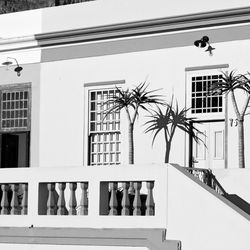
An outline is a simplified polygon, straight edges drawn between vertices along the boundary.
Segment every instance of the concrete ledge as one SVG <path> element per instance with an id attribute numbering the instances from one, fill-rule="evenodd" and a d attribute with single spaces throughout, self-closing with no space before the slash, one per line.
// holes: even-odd
<path id="1" fill-rule="evenodd" d="M 237 206 L 225 197 L 224 196 L 219 194 L 214 190 L 207 185 L 205 184 L 196 177 L 189 173 L 184 169 L 178 165 L 176 164 L 171 164 L 171 166 L 172 166 L 181 172 L 189 178 L 195 182 L 210 193 L 230 207 L 242 216 L 249 221 L 250 221 L 250 215 L 248 214 L 243 210 L 239 207 Z"/>
<path id="2" fill-rule="evenodd" d="M 73 229 L 75 228 L 36 228 L 32 227 L 28 228 L 20 227 L 0 227 L 0 243 L 23 244 L 39 244 L 72 245 L 105 246 L 121 246 L 142 247 L 146 247 L 152 250 L 181 250 L 181 245 L 180 241 L 174 240 L 165 240 L 165 229 L 135 229 L 131 228 L 127 229 L 103 229 L 81 228 Z"/>

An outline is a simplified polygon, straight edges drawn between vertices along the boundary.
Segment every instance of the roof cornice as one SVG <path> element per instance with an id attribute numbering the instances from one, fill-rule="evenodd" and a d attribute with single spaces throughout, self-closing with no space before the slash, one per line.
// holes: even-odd
<path id="1" fill-rule="evenodd" d="M 46 47 L 76 43 L 88 42 L 130 37 L 153 34 L 183 31 L 193 29 L 199 29 L 213 27 L 250 23 L 250 7 L 243 7 L 245 8 L 230 9 L 211 12 L 206 12 L 170 17 L 148 20 L 115 24 L 110 25 L 85 28 L 73 30 L 69 30 L 39 34 L 33 36 L 17 38 L 5 39 L 0 40 L 0 51 L 4 51 L 24 49 L 39 47 Z"/>

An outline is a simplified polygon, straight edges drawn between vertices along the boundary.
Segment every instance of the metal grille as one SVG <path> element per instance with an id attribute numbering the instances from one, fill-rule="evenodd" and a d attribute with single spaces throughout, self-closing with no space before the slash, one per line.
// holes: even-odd
<path id="1" fill-rule="evenodd" d="M 1 130 L 27 130 L 29 127 L 29 90 L 2 90 L 1 93 Z"/>
<path id="2" fill-rule="evenodd" d="M 219 95 L 208 95 L 208 92 L 211 85 L 213 83 L 221 81 L 221 79 L 222 75 L 208 75 L 204 76 L 200 76 L 192 77 L 192 83 L 191 112 L 194 113 L 209 113 L 222 112 L 222 95 L 218 94 Z"/>
<path id="3" fill-rule="evenodd" d="M 90 165 L 101 165 L 116 164 L 120 164 L 120 143 L 121 145 L 120 136 L 120 111 L 112 112 L 108 115 L 107 112 L 113 104 L 110 102 L 106 102 L 112 97 L 118 94 L 116 89 L 104 89 L 102 90 L 90 91 L 89 96 L 90 103 L 89 114 L 89 123 L 90 145 Z"/>

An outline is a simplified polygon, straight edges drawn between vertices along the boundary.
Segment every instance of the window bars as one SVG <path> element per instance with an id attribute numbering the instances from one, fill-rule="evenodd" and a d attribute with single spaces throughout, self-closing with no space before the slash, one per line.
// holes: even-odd
<path id="1" fill-rule="evenodd" d="M 29 88 L 12 88 L 10 89 L 2 89 L 0 92 L 1 109 L 0 120 L 1 118 L 0 127 L 1 131 L 10 131 L 29 130 L 30 126 L 30 92 Z"/>
<path id="2" fill-rule="evenodd" d="M 208 94 L 210 86 L 213 84 L 211 83 L 219 82 L 222 76 L 223 75 L 206 75 L 204 76 L 198 76 L 192 77 L 192 83 L 191 108 L 191 113 L 213 113 L 222 112 L 222 96 L 221 94 L 215 95 L 210 95 Z"/>
<path id="3" fill-rule="evenodd" d="M 115 89 L 102 89 L 102 90 L 89 91 L 89 148 L 89 165 L 109 165 L 120 164 L 120 153 L 121 155 L 120 146 L 121 142 L 120 135 L 120 111 L 109 112 L 111 113 L 107 114 L 107 111 L 113 106 L 112 102 L 107 102 L 113 98 L 119 92 Z"/>

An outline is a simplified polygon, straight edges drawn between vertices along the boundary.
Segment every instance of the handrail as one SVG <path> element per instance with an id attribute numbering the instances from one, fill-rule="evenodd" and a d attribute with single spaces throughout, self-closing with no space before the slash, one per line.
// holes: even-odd
<path id="1" fill-rule="evenodd" d="M 211 169 L 199 168 L 182 167 L 191 174 L 196 177 L 205 184 L 207 185 L 221 195 L 226 195 L 227 193 L 216 178 Z"/>

